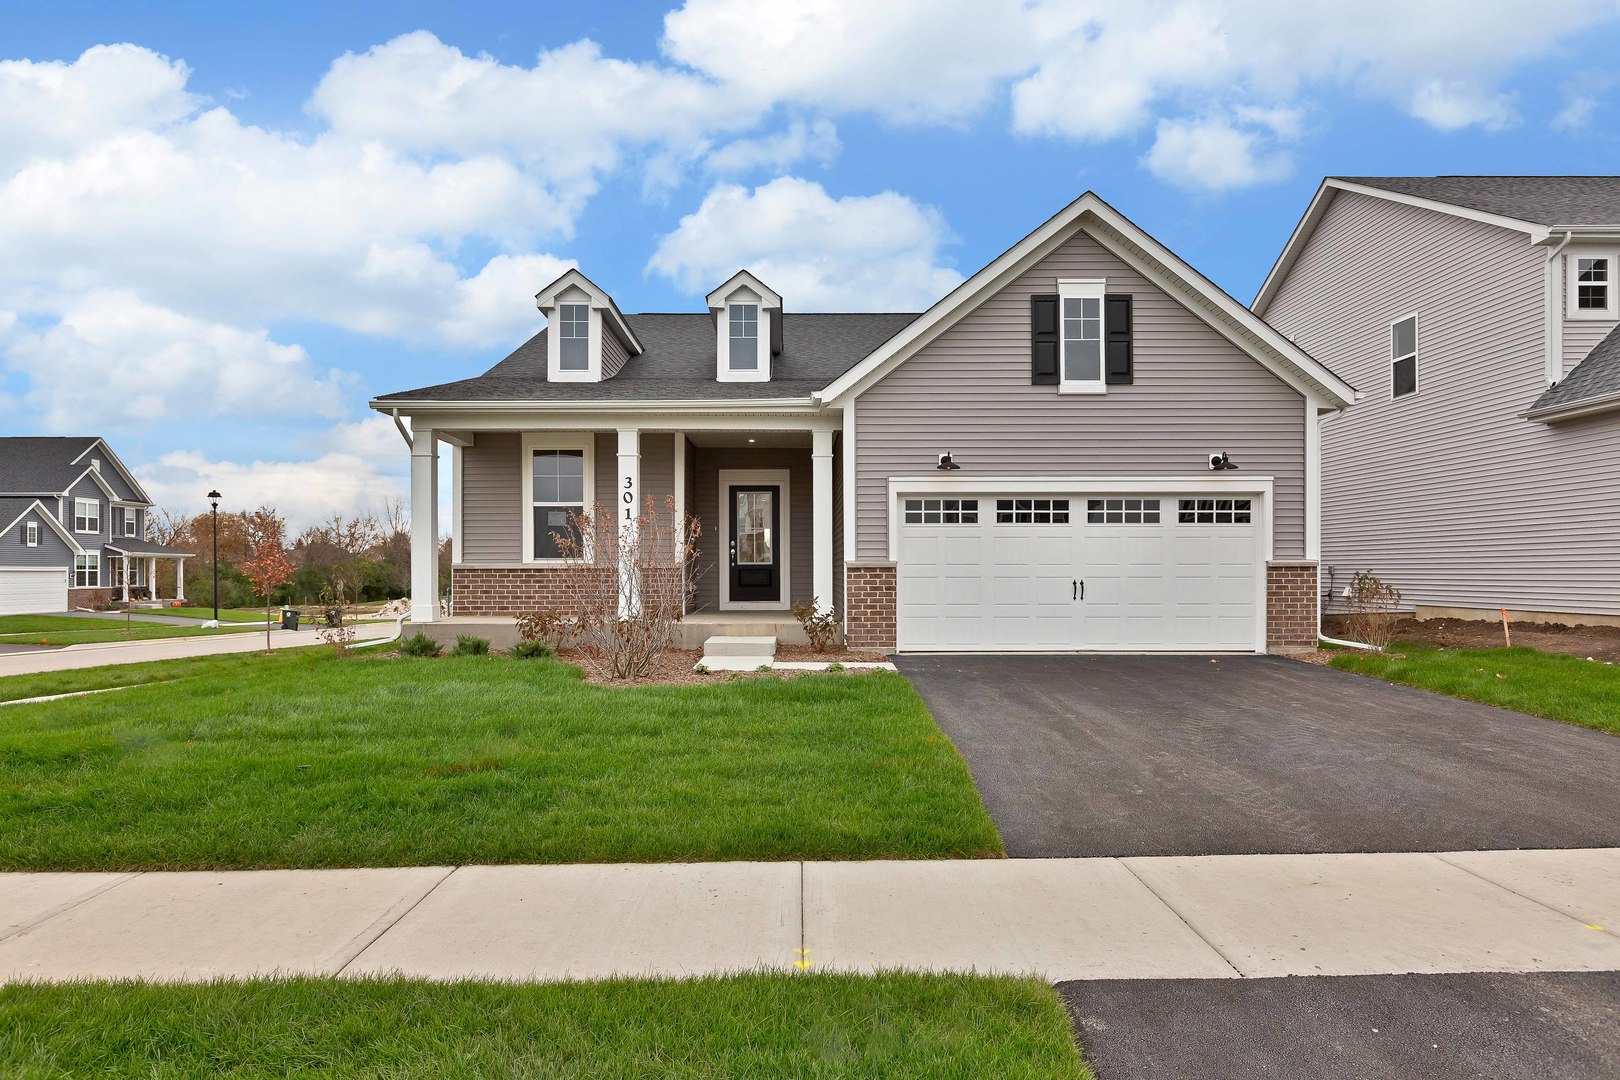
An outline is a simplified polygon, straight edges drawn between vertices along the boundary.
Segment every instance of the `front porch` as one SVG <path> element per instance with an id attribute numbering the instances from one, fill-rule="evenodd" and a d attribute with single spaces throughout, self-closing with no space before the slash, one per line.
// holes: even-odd
<path id="1" fill-rule="evenodd" d="M 804 633 L 789 609 L 812 600 L 841 613 L 844 586 L 835 570 L 842 560 L 840 448 L 837 428 L 761 415 L 759 428 L 704 426 L 676 430 L 623 426 L 426 430 L 411 432 L 413 471 L 413 623 L 443 625 L 429 634 L 453 641 L 455 633 L 475 633 L 497 645 L 516 635 L 511 620 L 527 611 L 568 609 L 568 572 L 554 537 L 570 512 L 594 507 L 624 517 L 624 528 L 635 528 L 633 511 L 651 500 L 657 513 L 697 518 L 696 586 L 682 629 L 684 647 L 697 648 L 710 636 L 773 636 L 783 643 L 804 643 Z M 450 445 L 451 581 L 439 582 L 436 515 L 421 510 L 437 506 L 439 443 Z M 427 600 L 445 596 L 444 607 Z"/>
<path id="2" fill-rule="evenodd" d="M 107 570 L 106 585 L 110 590 L 114 601 L 126 604 L 136 602 L 165 603 L 170 599 L 184 603 L 184 562 L 191 554 L 146 541 L 122 538 L 104 547 L 103 558 Z M 159 560 L 174 562 L 175 587 L 172 599 L 158 596 Z"/>

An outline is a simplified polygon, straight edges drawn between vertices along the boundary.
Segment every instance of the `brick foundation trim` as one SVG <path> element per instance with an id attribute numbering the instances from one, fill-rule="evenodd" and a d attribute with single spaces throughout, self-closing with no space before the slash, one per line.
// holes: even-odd
<path id="1" fill-rule="evenodd" d="M 846 643 L 850 649 L 893 650 L 896 646 L 897 594 L 897 567 L 891 562 L 846 563 L 845 591 Z"/>
<path id="2" fill-rule="evenodd" d="M 522 567 L 457 567 L 452 568 L 452 614 L 458 616 L 513 616 L 537 610 L 563 610 L 570 602 L 566 571 L 561 567 L 534 566 Z"/>
<path id="3" fill-rule="evenodd" d="M 1273 561 L 1266 565 L 1266 611 L 1267 647 L 1269 652 L 1290 652 L 1314 649 L 1317 644 L 1317 612 L 1318 564 L 1313 561 Z"/>

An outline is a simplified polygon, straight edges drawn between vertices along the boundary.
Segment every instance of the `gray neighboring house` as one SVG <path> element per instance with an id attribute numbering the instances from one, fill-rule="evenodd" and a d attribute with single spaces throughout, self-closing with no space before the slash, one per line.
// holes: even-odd
<path id="1" fill-rule="evenodd" d="M 1620 177 L 1441 176 L 1437 177 L 1330 177 L 1324 181 L 1253 303 L 1254 311 L 1363 391 L 1362 404 L 1323 423 L 1323 566 L 1339 591 L 1354 571 L 1370 570 L 1395 584 L 1419 615 L 1497 618 L 1499 609 L 1562 622 L 1600 622 L 1620 619 L 1620 186 Z"/>
<path id="2" fill-rule="evenodd" d="M 191 554 L 146 540 L 151 501 L 135 478 L 101 438 L 87 437 L 0 437 L 0 615 L 61 612 L 76 608 L 100 608 L 118 600 L 151 599 L 159 559 L 177 563 L 177 599 L 183 599 L 183 562 Z"/>
<path id="3" fill-rule="evenodd" d="M 374 398 L 371 407 L 411 423 L 414 620 L 438 621 L 438 446 L 451 447 L 452 621 L 506 621 L 515 613 L 564 604 L 554 533 L 571 508 L 669 498 L 701 520 L 700 561 L 710 566 L 688 624 L 733 633 L 778 633 L 796 600 L 833 607 L 852 646 L 924 651 L 1217 650 L 1255 652 L 1315 646 L 1318 415 L 1350 404 L 1354 390 L 1092 193 L 1087 192 L 922 313 L 794 313 L 790 300 L 744 270 L 716 287 L 696 312 L 625 315 L 605 290 L 573 270 L 536 295 L 548 327 L 481 376 Z"/>

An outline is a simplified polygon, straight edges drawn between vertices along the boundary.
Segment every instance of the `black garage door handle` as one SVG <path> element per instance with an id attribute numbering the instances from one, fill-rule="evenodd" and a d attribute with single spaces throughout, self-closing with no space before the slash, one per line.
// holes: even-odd
<path id="1" fill-rule="evenodd" d="M 1072 580 L 1073 595 L 1072 599 L 1079 600 L 1083 600 L 1084 596 L 1084 582 L 1081 580 Z"/>

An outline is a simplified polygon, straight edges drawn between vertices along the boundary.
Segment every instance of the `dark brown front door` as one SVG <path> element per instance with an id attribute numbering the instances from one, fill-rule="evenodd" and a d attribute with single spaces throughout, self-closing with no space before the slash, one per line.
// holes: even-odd
<path id="1" fill-rule="evenodd" d="M 781 602 L 780 565 L 780 502 L 781 490 L 779 485 L 731 486 L 729 552 L 730 600 L 734 602 Z"/>

